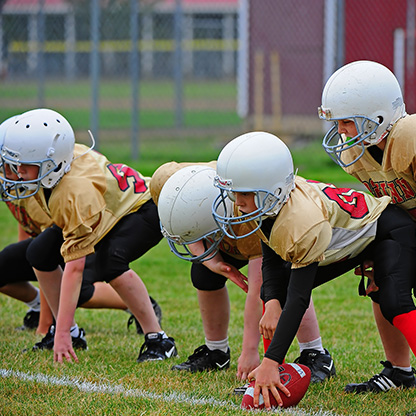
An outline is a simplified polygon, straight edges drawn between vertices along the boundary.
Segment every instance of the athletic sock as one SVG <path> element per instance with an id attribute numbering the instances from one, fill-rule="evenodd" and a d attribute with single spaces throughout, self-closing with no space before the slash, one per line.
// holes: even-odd
<path id="1" fill-rule="evenodd" d="M 416 324 L 416 309 L 411 311 L 397 316 L 393 319 L 393 325 L 400 330 L 405 337 L 414 355 L 416 355 L 416 330 L 415 332 Z"/>
<path id="2" fill-rule="evenodd" d="M 33 311 L 40 312 L 40 293 L 39 289 L 35 287 L 37 293 L 35 297 L 32 301 L 26 303 L 27 306 Z"/>
<path id="3" fill-rule="evenodd" d="M 217 349 L 220 350 L 225 353 L 228 351 L 229 346 L 228 341 L 228 337 L 224 339 L 217 341 L 212 341 L 205 338 L 205 343 L 209 350 L 210 349 L 212 351 Z"/>
<path id="4" fill-rule="evenodd" d="M 392 365 L 393 368 L 401 370 L 407 372 L 412 372 L 412 368 L 411 366 L 407 367 L 403 367 Z"/>
<path id="5" fill-rule="evenodd" d="M 316 339 L 308 342 L 304 342 L 302 343 L 298 342 L 299 347 L 301 353 L 303 350 L 310 349 L 317 350 L 322 353 L 325 353 L 325 351 L 322 344 L 322 340 L 320 336 Z"/>

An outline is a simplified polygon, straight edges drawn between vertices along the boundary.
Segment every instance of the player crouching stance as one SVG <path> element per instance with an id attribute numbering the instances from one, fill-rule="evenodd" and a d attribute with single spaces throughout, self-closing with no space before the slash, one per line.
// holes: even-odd
<path id="1" fill-rule="evenodd" d="M 162 331 L 144 283 L 129 266 L 130 262 L 140 257 L 162 240 L 156 206 L 151 199 L 148 187 L 149 179 L 125 165 L 111 163 L 102 155 L 84 146 L 75 145 L 74 133 L 68 121 L 57 112 L 47 109 L 35 109 L 20 115 L 5 133 L 1 154 L 3 164 L 8 164 L 19 177 L 19 181 L 12 181 L 5 176 L 0 178 L 4 182 L 8 198 L 35 198 L 58 227 L 62 229 L 63 241 L 61 252 L 65 262 L 64 270 L 54 264 L 48 264 L 48 252 L 39 257 L 31 254 L 32 244 L 26 255 L 35 270 L 37 278 L 55 318 L 56 326 L 54 333 L 54 360 L 58 362 L 77 360 L 72 340 L 83 334 L 75 323 L 74 318 L 87 256 L 95 252 L 95 267 L 97 275 L 113 287 L 139 322 L 145 334 L 145 342 L 140 351 L 138 362 L 150 360 L 162 360 L 177 355 L 175 342 Z M 37 248 L 42 247 L 43 232 L 35 240 Z"/>
<path id="2" fill-rule="evenodd" d="M 263 394 L 266 408 L 270 408 L 269 389 L 280 406 L 282 402 L 276 387 L 287 395 L 288 391 L 280 382 L 278 367 L 283 361 L 310 300 L 312 289 L 337 277 L 358 266 L 366 259 L 374 263 L 374 284 L 378 289 L 378 300 L 383 314 L 406 338 L 412 350 L 416 355 L 416 309 L 411 292 L 415 284 L 416 266 L 415 226 L 409 215 L 399 208 L 390 204 L 390 197 L 376 198 L 366 193 L 307 180 L 295 176 L 290 151 L 282 141 L 274 135 L 262 132 L 253 132 L 238 137 L 226 145 L 218 157 L 216 185 L 222 192 L 213 205 L 213 214 L 218 224 L 228 236 L 236 238 L 235 227 L 243 222 L 252 224 L 252 232 L 261 235 L 263 250 L 263 285 L 267 312 L 270 305 L 278 302 L 283 308 L 272 341 L 261 364 L 249 374 L 249 379 L 255 379 L 254 404 L 259 405 L 259 393 Z M 240 211 L 235 215 L 227 209 L 226 202 L 229 197 L 233 199 Z M 286 261 L 293 266 L 288 270 L 283 267 Z"/>
<path id="3" fill-rule="evenodd" d="M 187 361 L 173 367 L 174 370 L 200 371 L 217 369 L 221 370 L 229 367 L 230 351 L 228 344 L 228 327 L 230 312 L 229 298 L 226 284 L 227 280 L 231 280 L 247 293 L 244 311 L 244 327 L 242 351 L 238 361 L 237 378 L 246 381 L 248 374 L 260 364 L 258 348 L 260 335 L 259 330 L 259 323 L 262 313 L 262 304 L 260 296 L 262 279 L 261 273 L 262 253 L 260 238 L 255 234 L 237 240 L 224 235 L 216 224 L 212 215 L 212 204 L 220 192 L 214 186 L 216 162 L 194 164 L 170 162 L 163 165 L 156 170 L 152 177 L 150 188 L 153 199 L 157 205 L 163 233 L 169 243 L 172 252 L 182 259 L 192 261 L 191 272 L 192 282 L 198 293 L 198 298 L 205 336 L 205 344 L 196 349 Z M 328 351 L 323 347 L 312 299 L 311 304 L 307 310 L 297 335 L 301 354 L 295 361 L 310 367 L 313 383 L 323 382 L 336 374 L 334 362 Z M 264 339 L 264 349 L 266 350 L 272 337 L 276 321 L 272 318 L 266 326 L 269 330 Z M 243 235 L 250 231 L 249 225 L 243 223 L 237 233 Z M 234 394 L 243 394 L 247 385 L 234 390 Z M 238 270 L 247 265 L 248 269 L 247 278 Z"/>

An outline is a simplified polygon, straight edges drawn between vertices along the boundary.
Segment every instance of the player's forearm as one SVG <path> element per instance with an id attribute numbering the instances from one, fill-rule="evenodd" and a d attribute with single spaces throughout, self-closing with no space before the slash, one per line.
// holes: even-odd
<path id="1" fill-rule="evenodd" d="M 246 298 L 244 316 L 244 323 L 243 342 L 242 346 L 243 350 L 258 349 L 259 339 L 260 341 L 259 323 L 262 313 L 262 308 L 261 301 L 259 297 L 249 293 Z"/>
<path id="2" fill-rule="evenodd" d="M 74 317 L 79 297 L 82 280 L 82 274 L 85 263 L 85 258 L 81 258 L 67 263 L 62 278 L 58 316 L 57 321 L 57 331 L 69 331 L 74 324 Z"/>
<path id="3" fill-rule="evenodd" d="M 289 281 L 287 298 L 281 314 L 271 343 L 265 355 L 272 360 L 282 363 L 291 344 L 296 335 L 303 317 L 310 303 L 311 294 L 318 266 L 317 262 L 305 267 L 292 270 Z"/>

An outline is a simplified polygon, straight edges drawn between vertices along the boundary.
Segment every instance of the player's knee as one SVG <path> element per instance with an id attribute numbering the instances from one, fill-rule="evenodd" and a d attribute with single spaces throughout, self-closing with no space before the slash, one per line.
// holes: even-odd
<path id="1" fill-rule="evenodd" d="M 204 265 L 199 265 L 195 268 L 193 264 L 191 271 L 191 280 L 194 287 L 199 290 L 210 291 L 218 290 L 224 288 L 227 279 L 220 275 L 211 272 L 208 274 L 204 272 L 209 271 Z"/>
<path id="2" fill-rule="evenodd" d="M 60 260 L 62 259 L 59 255 L 55 255 L 50 251 L 45 248 L 42 244 L 38 244 L 36 238 L 28 248 L 26 252 L 26 258 L 30 265 L 36 269 L 42 271 L 53 271 L 61 264 Z M 59 247 L 55 249 L 59 251 Z"/>

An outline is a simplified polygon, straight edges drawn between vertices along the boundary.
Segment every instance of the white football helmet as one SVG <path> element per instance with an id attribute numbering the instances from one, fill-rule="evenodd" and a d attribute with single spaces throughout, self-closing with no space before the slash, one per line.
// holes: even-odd
<path id="1" fill-rule="evenodd" d="M 292 156 L 287 146 L 279 138 L 272 134 L 264 132 L 252 132 L 241 135 L 230 142 L 222 149 L 217 161 L 217 173 L 214 184 L 222 191 L 213 203 L 213 212 L 214 218 L 218 225 L 227 236 L 236 239 L 244 238 L 254 233 L 261 227 L 264 216 L 276 216 L 289 197 L 295 186 L 295 179 Z M 228 199 L 234 200 L 234 192 L 254 192 L 257 210 L 251 213 L 234 216 L 227 203 Z M 253 231 L 238 236 L 232 226 L 256 220 L 257 224 L 253 223 Z"/>
<path id="2" fill-rule="evenodd" d="M 13 191 L 7 191 L 7 196 L 11 199 L 27 198 L 37 193 L 40 187 L 53 188 L 70 168 L 73 157 L 75 139 L 73 130 L 69 123 L 61 114 L 49 109 L 35 109 L 19 115 L 7 129 L 4 136 L 4 141 L 1 151 L 2 163 L 7 163 L 15 173 L 19 165 L 26 164 L 39 166 L 38 178 L 31 180 L 12 180 L 3 175 L 0 180 L 4 181 L 6 188 Z"/>
<path id="3" fill-rule="evenodd" d="M 406 115 L 401 88 L 395 75 L 386 67 L 378 63 L 370 61 L 357 61 L 346 65 L 339 69 L 330 77 L 325 86 L 322 95 L 322 105 L 318 109 L 319 117 L 324 120 L 334 121 L 334 125 L 323 138 L 323 146 L 325 150 L 334 161 L 341 166 L 346 167 L 356 162 L 364 153 L 366 147 L 378 144 L 387 136 L 395 122 Z M 347 137 L 338 133 L 338 120 L 348 120 L 354 121 L 358 134 L 354 137 Z M 341 158 L 342 152 L 354 146 L 361 146 L 361 152 L 352 162 L 344 163 Z"/>
<path id="4" fill-rule="evenodd" d="M 207 166 L 197 165 L 192 165 L 183 168 L 173 174 L 163 185 L 158 201 L 158 210 L 162 233 L 167 240 L 172 252 L 182 259 L 199 262 L 211 259 L 218 251 L 218 247 L 224 236 L 219 229 L 212 215 L 212 205 L 219 192 L 214 186 L 215 169 Z M 194 255 L 187 245 L 203 240 L 205 251 L 199 255 Z"/>

